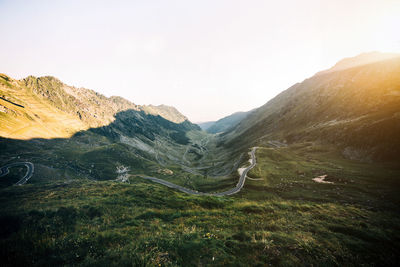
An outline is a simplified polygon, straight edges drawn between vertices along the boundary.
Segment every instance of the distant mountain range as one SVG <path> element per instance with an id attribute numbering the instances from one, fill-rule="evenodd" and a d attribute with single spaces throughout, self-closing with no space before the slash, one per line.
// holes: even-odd
<path id="1" fill-rule="evenodd" d="M 199 123 L 198 124 L 202 129 L 209 133 L 215 134 L 220 133 L 222 133 L 237 125 L 240 121 L 247 117 L 247 115 L 251 113 L 253 111 L 249 111 L 245 112 L 237 112 L 223 118 L 217 121 L 214 121 Z"/>
<path id="2" fill-rule="evenodd" d="M 400 156 L 400 55 L 394 54 L 384 54 L 373 52 L 342 60 L 329 70 L 323 71 L 287 89 L 261 107 L 255 110 L 233 128 L 226 132 L 221 137 L 220 144 L 227 148 L 238 147 L 248 147 L 259 144 L 264 144 L 269 140 L 278 140 L 289 143 L 304 141 L 315 141 L 333 144 L 342 150 L 344 156 L 365 161 L 374 160 L 397 160 Z"/>
<path id="3" fill-rule="evenodd" d="M 213 125 L 216 121 L 209 121 L 205 122 L 197 122 L 196 124 L 200 126 L 201 129 L 205 131 Z"/>

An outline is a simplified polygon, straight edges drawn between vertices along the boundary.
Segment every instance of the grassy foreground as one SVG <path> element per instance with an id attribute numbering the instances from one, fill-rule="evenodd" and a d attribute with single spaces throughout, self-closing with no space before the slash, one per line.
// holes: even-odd
<path id="1" fill-rule="evenodd" d="M 68 182 L 38 183 L 3 188 L 0 192 L 0 252 L 3 266 L 46 266 L 50 265 L 113 266 L 200 266 L 205 265 L 250 266 L 394 266 L 399 262 L 400 240 L 400 218 L 398 206 L 399 171 L 390 166 L 374 166 L 364 163 L 349 162 L 323 148 L 308 144 L 303 144 L 292 147 L 272 149 L 263 147 L 257 151 L 258 164 L 248 176 L 261 180 L 248 180 L 242 192 L 230 197 L 197 197 L 188 195 L 136 178 L 129 184 L 106 181 L 73 180 Z M 335 184 L 320 184 L 312 181 L 313 176 L 328 174 L 326 180 Z"/>

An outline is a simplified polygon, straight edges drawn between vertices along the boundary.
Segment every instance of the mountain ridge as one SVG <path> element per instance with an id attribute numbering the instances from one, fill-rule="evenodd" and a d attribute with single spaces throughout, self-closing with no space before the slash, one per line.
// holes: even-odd
<path id="1" fill-rule="evenodd" d="M 343 70 L 363 65 L 371 64 L 377 62 L 381 61 L 400 57 L 400 54 L 392 53 L 383 53 L 375 51 L 371 51 L 373 52 L 368 52 L 362 53 L 356 56 L 344 58 L 338 61 L 335 65 L 328 69 L 316 73 L 314 76 L 331 72 Z"/>
<path id="2" fill-rule="evenodd" d="M 60 111 L 58 115 L 70 122 L 75 126 L 68 129 L 69 126 L 62 130 L 53 132 L 49 137 L 62 137 L 70 135 L 70 131 L 74 132 L 87 129 L 91 127 L 98 127 L 106 125 L 115 120 L 115 114 L 122 111 L 131 110 L 140 111 L 157 116 L 160 116 L 175 123 L 182 123 L 186 121 L 190 123 L 187 118 L 183 115 L 175 108 L 164 105 L 156 106 L 143 106 L 137 105 L 122 97 L 118 96 L 107 97 L 93 90 L 66 85 L 56 78 L 51 76 L 36 77 L 32 76 L 19 80 L 15 80 L 4 74 L 0 75 L 0 92 L 5 99 L 14 99 L 14 101 L 24 103 L 27 108 L 16 111 L 14 106 L 6 106 L 5 100 L 0 100 L 0 104 L 3 116 L 3 120 L 7 121 L 8 116 L 10 121 L 15 121 L 13 127 L 7 133 L 7 129 L 0 130 L 1 135 L 9 137 L 18 137 L 18 119 L 23 128 L 27 124 L 35 125 L 46 124 L 46 120 L 39 120 L 47 115 L 57 117 L 57 112 L 54 108 Z M 22 138 L 40 137 L 37 132 L 32 131 L 23 133 Z M 55 119 L 50 119 L 54 127 L 55 123 Z M 28 104 L 31 100 L 35 103 L 31 106 Z M 61 123 L 55 128 L 63 128 Z M 194 129 L 198 126 L 192 124 Z M 45 114 L 46 109 L 50 110 Z M 42 116 L 37 115 L 38 111 Z M 40 110 L 34 108 L 38 106 Z"/>
<path id="3" fill-rule="evenodd" d="M 241 111 L 233 113 L 216 121 L 212 122 L 199 123 L 198 125 L 204 130 L 209 133 L 215 134 L 222 133 L 237 125 L 240 121 L 247 117 L 247 115 L 251 113 L 254 110 L 250 110 L 245 112 Z"/>

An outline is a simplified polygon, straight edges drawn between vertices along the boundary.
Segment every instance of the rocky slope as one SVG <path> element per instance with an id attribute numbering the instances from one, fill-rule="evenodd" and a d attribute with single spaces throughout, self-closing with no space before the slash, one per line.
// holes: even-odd
<path id="1" fill-rule="evenodd" d="M 1 119 L 5 126 L 0 129 L 0 136 L 14 138 L 20 138 L 24 139 L 38 137 L 48 138 L 59 137 L 68 137 L 80 130 L 105 126 L 115 121 L 117 114 L 126 111 L 138 120 L 149 117 L 146 115 L 159 116 L 164 120 L 177 124 L 183 124 L 187 130 L 199 128 L 195 125 L 190 123 L 187 118 L 174 108 L 166 106 L 139 106 L 121 97 L 114 96 L 109 98 L 92 90 L 70 86 L 63 83 L 56 78 L 47 76 L 38 78 L 31 76 L 21 80 L 15 80 L 3 74 L 0 77 L 0 101 Z M 136 114 L 145 114 L 142 117 Z"/>

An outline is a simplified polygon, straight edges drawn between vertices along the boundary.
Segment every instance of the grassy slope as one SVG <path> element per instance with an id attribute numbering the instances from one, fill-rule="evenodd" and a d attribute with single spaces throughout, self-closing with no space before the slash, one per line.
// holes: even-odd
<path id="1" fill-rule="evenodd" d="M 400 57 L 373 63 L 343 70 L 314 75 L 314 76 L 286 90 L 252 113 L 232 131 L 225 134 L 220 142 L 227 148 L 236 147 L 242 145 L 257 144 L 271 139 L 284 140 L 291 143 L 320 140 L 328 144 L 333 144 L 346 152 L 350 158 L 358 158 L 366 161 L 371 160 L 394 160 L 399 158 L 400 140 Z"/>
<path id="2" fill-rule="evenodd" d="M 214 191 L 233 187 L 236 183 L 238 178 L 235 171 L 230 175 L 226 176 L 223 180 L 210 177 L 205 168 L 212 165 L 219 166 L 227 164 L 226 170 L 233 167 L 225 161 L 227 156 L 206 151 L 201 153 L 199 147 L 204 137 L 209 137 L 205 132 L 193 131 L 188 134 L 191 143 L 186 146 L 172 142 L 166 138 L 162 139 L 162 145 L 156 147 L 158 155 L 156 158 L 154 154 L 139 149 L 133 146 L 116 141 L 111 140 L 105 136 L 90 131 L 86 131 L 67 139 L 42 139 L 24 140 L 0 139 L 0 164 L 19 161 L 29 161 L 35 164 L 35 171 L 31 183 L 80 179 L 103 180 L 113 180 L 117 178 L 116 167 L 122 165 L 130 168 L 130 175 L 140 174 L 154 176 L 191 188 L 202 191 Z M 182 157 L 186 150 L 191 151 L 185 154 L 185 167 L 178 163 L 183 162 Z M 165 173 L 161 170 L 171 170 L 173 174 Z M 194 160 L 198 155 L 202 156 L 201 160 Z M 13 184 L 5 182 L 4 186 Z M 214 144 L 208 144 L 210 149 Z M 176 158 L 172 160 L 167 157 Z M 210 143 L 215 143 L 211 139 Z M 196 155 L 193 151 L 198 151 Z"/>
<path id="3" fill-rule="evenodd" d="M 234 266 L 262 265 L 285 266 L 301 265 L 328 266 L 377 266 L 395 266 L 398 260 L 400 224 L 398 191 L 400 170 L 392 166 L 378 165 L 373 166 L 346 160 L 334 153 L 331 148 L 308 143 L 303 143 L 286 148 L 260 148 L 257 153 L 258 164 L 248 176 L 264 180 L 247 181 L 243 192 L 231 197 L 219 198 L 191 196 L 136 178 L 129 184 L 110 182 L 79 181 L 29 184 L 25 186 L 3 188 L 0 192 L 1 256 L 5 264 L 55 265 L 66 264 L 120 266 L 143 265 L 155 266 L 225 265 Z M 317 184 L 310 179 L 321 174 L 328 174 L 327 180 L 336 184 Z"/>

